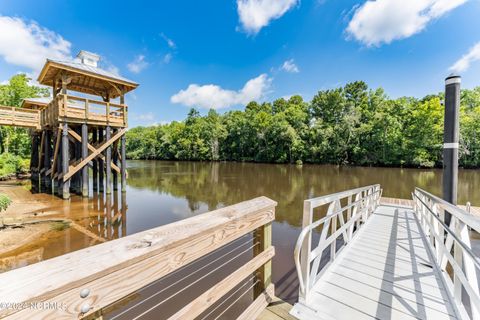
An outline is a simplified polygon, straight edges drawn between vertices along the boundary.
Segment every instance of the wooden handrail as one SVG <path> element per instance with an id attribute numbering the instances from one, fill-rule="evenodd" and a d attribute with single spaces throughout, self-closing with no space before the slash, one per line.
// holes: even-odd
<path id="1" fill-rule="evenodd" d="M 9 285 L 0 286 L 0 296 L 8 298 L 9 302 L 16 303 L 42 302 L 47 303 L 61 302 L 66 308 L 33 310 L 29 309 L 18 310 L 12 309 L 0 310 L 0 317 L 8 315 L 7 319 L 22 319 L 31 318 L 34 311 L 36 318 L 81 318 L 100 315 L 102 309 L 133 293 L 147 285 L 257 229 L 268 229 L 275 216 L 276 202 L 265 197 L 260 197 L 187 219 L 80 250 L 61 256 L 0 274 L 0 283 Z M 262 268 L 272 258 L 274 250 L 270 243 L 264 243 L 264 250 L 226 279 L 220 282 L 186 306 L 183 311 L 207 307 L 211 305 L 232 286 L 244 280 L 243 276 L 251 274 L 255 269 Z M 83 289 L 89 289 L 90 295 L 82 300 L 79 295 Z M 92 309 L 85 314 L 80 311 L 87 303 Z M 270 276 L 267 274 L 265 285 L 269 285 Z"/>

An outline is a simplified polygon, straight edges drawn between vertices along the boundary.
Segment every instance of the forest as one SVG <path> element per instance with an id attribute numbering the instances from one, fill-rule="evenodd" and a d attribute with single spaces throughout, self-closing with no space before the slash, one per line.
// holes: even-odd
<path id="1" fill-rule="evenodd" d="M 278 163 L 310 163 L 373 166 L 436 167 L 442 166 L 443 122 L 443 93 L 428 95 L 422 98 L 406 97 L 391 99 L 382 88 L 371 89 L 364 81 L 356 81 L 334 89 L 320 91 L 309 101 L 304 101 L 301 96 L 293 96 L 287 99 L 281 98 L 271 102 L 250 102 L 243 111 L 235 110 L 221 114 L 211 108 L 203 117 L 196 108 L 189 111 L 184 121 L 174 121 L 168 124 L 131 128 L 127 133 L 127 158 L 133 159 L 185 160 L 204 161 L 236 161 Z M 480 167 L 480 120 L 480 87 L 469 90 L 463 89 L 461 95 L 460 126 L 460 166 L 470 168 Z M 10 163 L 10 168 L 23 171 L 26 165 L 18 159 L 30 158 L 30 144 L 28 131 L 20 128 L 0 127 L 0 151 L 5 159 L 0 161 Z M 0 105 L 20 106 L 22 99 L 28 97 L 48 96 L 48 89 L 30 84 L 30 79 L 23 73 L 14 76 L 6 83 L 0 85 Z"/>
<path id="2" fill-rule="evenodd" d="M 271 102 L 260 103 L 252 101 L 241 111 L 236 110 L 220 114 L 212 108 L 204 117 L 195 109 L 190 110 L 185 120 L 162 125 L 131 128 L 127 134 L 127 156 L 131 159 L 189 160 L 202 161 L 238 161 L 280 163 L 309 163 L 372 166 L 434 167 L 442 166 L 443 124 L 443 93 L 428 95 L 420 99 L 412 97 L 389 98 L 382 88 L 370 89 L 364 81 L 356 81 L 339 88 L 319 91 L 310 102 L 304 101 L 301 96 L 293 96 L 288 99 L 281 98 Z M 480 133 L 480 87 L 470 90 L 462 90 L 460 117 L 461 134 L 460 141 L 460 166 L 469 168 L 480 167 L 480 140 L 476 138 Z"/>

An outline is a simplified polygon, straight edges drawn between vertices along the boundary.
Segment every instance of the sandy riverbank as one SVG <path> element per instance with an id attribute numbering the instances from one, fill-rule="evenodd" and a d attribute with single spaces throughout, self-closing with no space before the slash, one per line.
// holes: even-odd
<path id="1" fill-rule="evenodd" d="M 62 200 L 46 194 L 32 194 L 29 189 L 27 181 L 23 180 L 0 181 L 0 193 L 6 194 L 11 198 L 12 202 L 5 212 L 0 213 L 0 255 L 18 248 L 34 241 L 46 233 L 59 228 L 59 223 L 65 222 L 68 226 L 68 221 L 63 217 L 58 207 L 63 207 Z"/>
<path id="2" fill-rule="evenodd" d="M 87 198 L 75 197 L 69 201 L 64 201 L 55 196 L 46 194 L 31 194 L 28 180 L 11 180 L 9 181 L 0 181 L 0 193 L 4 193 L 12 199 L 12 203 L 5 211 L 0 213 L 0 272 L 38 261 L 98 243 L 106 241 L 106 239 L 98 235 L 92 225 L 91 218 L 99 215 L 99 208 L 95 208 L 95 201 L 91 201 Z M 102 223 L 97 221 L 97 225 Z"/>

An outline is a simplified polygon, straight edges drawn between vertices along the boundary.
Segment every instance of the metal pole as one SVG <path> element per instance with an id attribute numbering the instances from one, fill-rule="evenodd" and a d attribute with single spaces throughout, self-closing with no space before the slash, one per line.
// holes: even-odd
<path id="1" fill-rule="evenodd" d="M 452 75 L 445 79 L 445 109 L 444 132 L 443 161 L 443 199 L 455 205 L 457 204 L 458 165 L 459 131 L 460 90 L 461 78 L 460 76 Z"/>

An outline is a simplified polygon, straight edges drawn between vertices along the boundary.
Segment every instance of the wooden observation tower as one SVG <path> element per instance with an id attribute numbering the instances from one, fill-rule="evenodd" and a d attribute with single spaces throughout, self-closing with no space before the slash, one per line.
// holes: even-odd
<path id="1" fill-rule="evenodd" d="M 89 179 L 88 168 L 92 167 L 93 179 L 93 191 L 111 193 L 112 189 L 118 191 L 118 176 L 120 175 L 122 193 L 126 190 L 126 170 L 125 135 L 128 124 L 128 108 L 125 102 L 125 94 L 139 86 L 137 83 L 101 69 L 97 66 L 100 56 L 82 50 L 74 61 L 59 61 L 47 59 L 38 79 L 40 84 L 52 87 L 53 98 L 45 98 L 25 99 L 21 108 L 7 107 L 0 107 L 0 125 L 7 125 L 30 128 L 32 140 L 31 169 L 32 177 L 32 188 L 41 192 L 53 192 L 68 200 L 72 192 L 88 198 L 89 192 Z M 76 97 L 73 92 L 81 93 Z"/>

